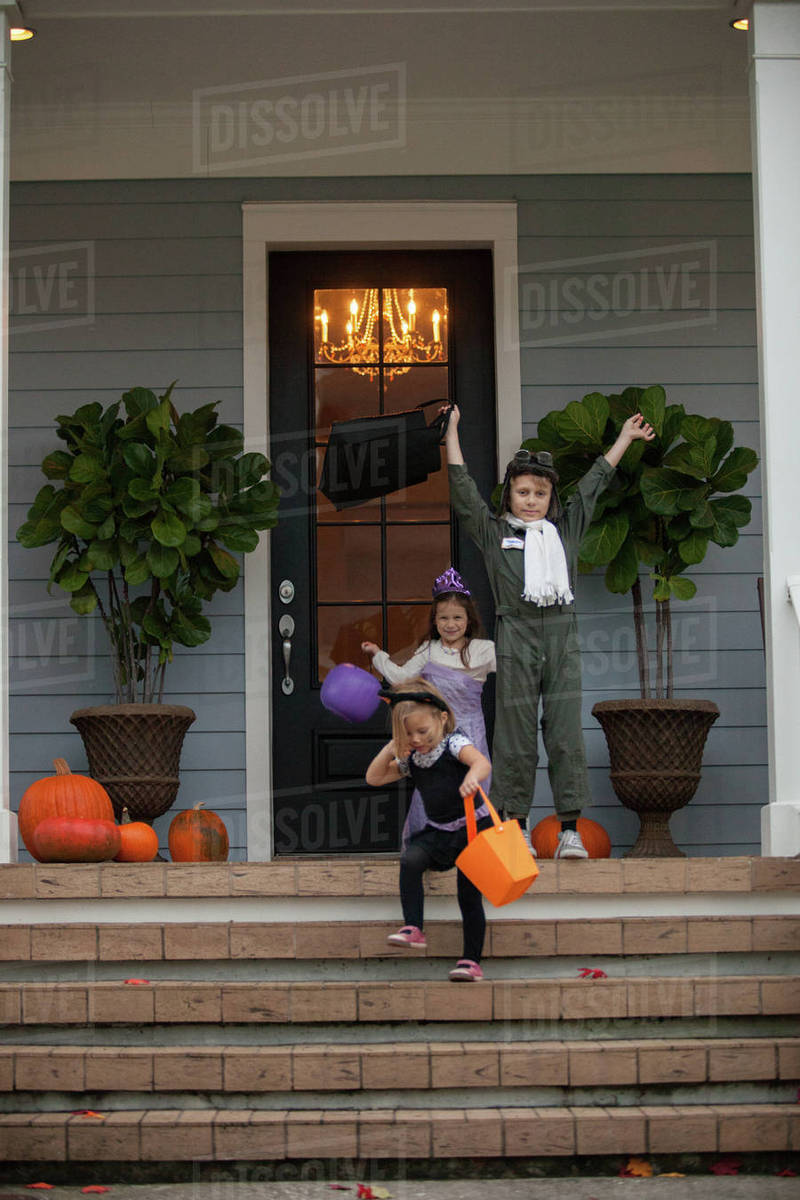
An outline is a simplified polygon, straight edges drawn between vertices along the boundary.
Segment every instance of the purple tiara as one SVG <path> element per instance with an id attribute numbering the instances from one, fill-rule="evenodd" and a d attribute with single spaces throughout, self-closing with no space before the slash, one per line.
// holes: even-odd
<path id="1" fill-rule="evenodd" d="M 457 570 L 451 566 L 441 575 L 436 579 L 432 591 L 433 598 L 445 593 L 459 593 L 467 596 L 471 595 L 470 591 Z"/>

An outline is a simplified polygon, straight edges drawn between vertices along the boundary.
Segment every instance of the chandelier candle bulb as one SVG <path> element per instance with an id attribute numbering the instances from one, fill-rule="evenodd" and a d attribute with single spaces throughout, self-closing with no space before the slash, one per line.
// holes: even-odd
<path id="1" fill-rule="evenodd" d="M 436 344 L 440 341 L 440 315 L 438 310 L 434 309 L 432 316 L 433 335 L 433 339 Z"/>

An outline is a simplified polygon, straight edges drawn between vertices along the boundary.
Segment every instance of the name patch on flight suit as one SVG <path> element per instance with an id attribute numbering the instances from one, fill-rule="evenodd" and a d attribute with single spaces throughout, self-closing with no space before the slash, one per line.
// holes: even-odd
<path id="1" fill-rule="evenodd" d="M 501 546 L 502 549 L 516 549 L 523 550 L 525 543 L 523 538 L 512 536 L 507 536 L 502 539 Z"/>

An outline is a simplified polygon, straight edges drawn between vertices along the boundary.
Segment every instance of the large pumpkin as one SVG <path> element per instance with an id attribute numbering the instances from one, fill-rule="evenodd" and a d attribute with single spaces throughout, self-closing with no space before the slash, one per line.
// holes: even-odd
<path id="1" fill-rule="evenodd" d="M 203 809 L 204 802 L 200 801 L 191 809 L 178 813 L 171 822 L 168 833 L 168 845 L 172 860 L 176 862 L 223 862 L 227 860 L 229 849 L 229 840 L 226 826 L 216 813 Z"/>
<path id="2" fill-rule="evenodd" d="M 120 847 L 119 828 L 113 820 L 89 819 L 74 817 L 48 817 L 38 824 L 32 836 L 37 858 L 43 862 L 98 862 L 112 859 Z"/>
<path id="3" fill-rule="evenodd" d="M 128 812 L 128 808 L 124 807 L 122 813 L 122 820 L 119 826 L 120 844 L 119 852 L 114 856 L 116 862 L 150 862 L 156 857 L 159 847 L 159 839 L 151 825 L 141 821 L 131 822 Z"/>
<path id="4" fill-rule="evenodd" d="M 20 833 L 24 844 L 33 857 L 40 861 L 33 839 L 35 829 L 44 820 L 51 817 L 70 817 L 114 821 L 113 807 L 107 792 L 98 782 L 86 776 L 71 773 L 65 759 L 54 759 L 56 774 L 36 781 L 29 786 L 22 797 L 18 816 Z"/>
<path id="5" fill-rule="evenodd" d="M 610 857 L 611 851 L 611 841 L 605 829 L 598 823 L 590 819 L 580 817 L 577 821 L 577 828 L 590 859 Z M 561 822 L 555 814 L 550 814 L 538 823 L 531 832 L 531 841 L 538 857 L 544 859 L 553 858 L 561 828 Z"/>

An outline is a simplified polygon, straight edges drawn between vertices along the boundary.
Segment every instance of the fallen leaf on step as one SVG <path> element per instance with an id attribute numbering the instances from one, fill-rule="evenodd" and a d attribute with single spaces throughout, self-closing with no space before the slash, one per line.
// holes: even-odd
<path id="1" fill-rule="evenodd" d="M 628 1161 L 624 1168 L 620 1172 L 620 1176 L 627 1177 L 652 1177 L 653 1173 L 652 1165 L 646 1160 L 639 1158 L 632 1157 Z"/>
<path id="2" fill-rule="evenodd" d="M 583 978 L 594 979 L 607 978 L 607 974 L 603 970 L 590 968 L 591 967 L 578 968 L 579 977 Z"/>
<path id="3" fill-rule="evenodd" d="M 711 1172 L 717 1175 L 737 1175 L 741 1164 L 741 1160 L 733 1157 L 728 1157 L 719 1160 L 710 1166 Z"/>
<path id="4" fill-rule="evenodd" d="M 784 1168 L 783 1170 L 776 1172 L 776 1175 L 780 1177 L 796 1177 L 798 1173 L 790 1168 Z"/>
<path id="5" fill-rule="evenodd" d="M 130 978 L 123 981 L 127 985 L 147 985 L 151 982 L 147 979 L 134 978 Z"/>
<path id="6" fill-rule="evenodd" d="M 104 1120 L 105 1118 L 105 1114 L 101 1114 L 92 1110 L 73 1110 L 72 1115 L 78 1115 L 86 1118 Z"/>
<path id="7" fill-rule="evenodd" d="M 55 1185 L 50 1184 L 45 1182 L 35 1182 L 24 1185 L 27 1189 L 36 1189 L 53 1190 Z"/>
<path id="8" fill-rule="evenodd" d="M 109 1187 L 101 1185 L 88 1185 L 81 1188 L 81 1192 L 85 1194 L 92 1193 L 106 1193 L 110 1191 Z"/>
<path id="9" fill-rule="evenodd" d="M 684 1173 L 675 1172 L 671 1172 L 667 1173 L 666 1172 L 662 1173 L 659 1173 L 658 1178 L 663 1178 L 667 1177 L 674 1178 L 684 1178 L 686 1177 Z"/>

